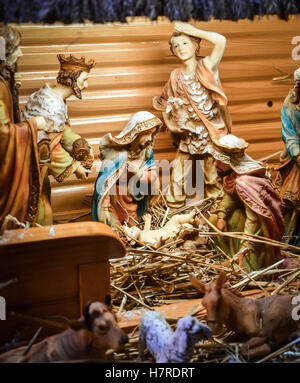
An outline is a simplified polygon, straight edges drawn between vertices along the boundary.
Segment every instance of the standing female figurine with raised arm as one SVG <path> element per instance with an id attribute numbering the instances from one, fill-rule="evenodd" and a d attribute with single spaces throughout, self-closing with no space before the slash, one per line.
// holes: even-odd
<path id="1" fill-rule="evenodd" d="M 185 188 L 187 176 L 191 169 L 193 159 L 204 160 L 205 196 L 213 196 L 217 194 L 221 187 L 211 155 L 214 150 L 211 143 L 231 132 L 231 119 L 227 109 L 227 98 L 221 86 L 219 78 L 218 67 L 225 50 L 226 42 L 225 37 L 217 33 L 200 30 L 187 23 L 177 22 L 174 25 L 176 32 L 172 35 L 169 43 L 172 53 L 181 60 L 183 65 L 172 72 L 161 96 L 153 98 L 153 104 L 154 108 L 163 112 L 163 117 L 169 131 L 178 149 L 172 174 L 170 186 L 166 197 L 168 205 L 175 208 L 182 206 L 186 200 Z M 200 47 L 201 38 L 215 44 L 210 55 L 198 61 L 197 57 Z"/>

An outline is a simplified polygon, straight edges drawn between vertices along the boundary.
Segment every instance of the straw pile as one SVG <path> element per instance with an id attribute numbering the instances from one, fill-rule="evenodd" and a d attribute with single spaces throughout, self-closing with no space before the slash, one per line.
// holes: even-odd
<path id="1" fill-rule="evenodd" d="M 217 229 L 209 227 L 209 223 L 205 217 L 209 217 L 209 209 L 217 202 L 208 199 L 200 201 L 196 204 L 185 207 L 176 211 L 170 212 L 166 205 L 162 195 L 148 211 L 152 216 L 152 229 L 157 229 L 161 227 L 175 214 L 189 211 L 195 207 L 197 211 L 198 226 L 182 239 L 176 239 L 156 250 L 147 245 L 139 244 L 133 249 L 130 239 L 124 235 L 122 228 L 118 228 L 119 234 L 127 246 L 127 257 L 111 261 L 111 291 L 114 304 L 113 308 L 117 315 L 138 308 L 146 308 L 150 309 L 155 306 L 180 302 L 190 299 L 199 299 L 199 293 L 191 285 L 189 281 L 189 275 L 193 273 L 204 281 L 208 282 L 216 278 L 222 271 L 226 273 L 229 284 L 240 291 L 247 290 L 247 295 L 258 297 L 273 294 L 299 294 L 299 283 L 300 269 L 277 269 L 282 260 L 264 270 L 248 273 L 242 269 L 214 244 L 213 237 L 223 233 L 216 233 Z M 225 330 L 218 337 L 199 345 L 192 360 L 194 362 L 227 362 L 231 359 L 239 361 L 243 361 L 239 354 L 237 344 L 227 342 L 230 333 Z M 115 360 L 134 360 L 138 355 L 138 328 L 135 328 L 130 337 L 130 342 L 124 353 L 112 355 Z M 205 324 L 206 310 L 201 306 L 191 308 L 190 314 L 195 316 Z M 251 241 L 267 241 L 264 237 L 252 236 Z M 246 238 L 242 233 L 228 233 L 232 236 Z M 276 282 L 269 277 L 276 274 Z M 153 360 L 149 354 L 147 361 Z M 176 326 L 171 319 L 170 324 Z M 284 248 L 282 243 L 277 244 Z M 141 229 L 144 224 L 140 224 Z"/>

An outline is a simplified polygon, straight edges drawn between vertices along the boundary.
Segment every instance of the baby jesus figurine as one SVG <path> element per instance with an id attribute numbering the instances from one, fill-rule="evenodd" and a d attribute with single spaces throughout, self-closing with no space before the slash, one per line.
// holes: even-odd
<path id="1" fill-rule="evenodd" d="M 146 214 L 144 218 L 145 222 L 145 226 L 143 230 L 135 226 L 131 227 L 125 226 L 121 226 L 128 237 L 128 238 L 133 240 L 134 244 L 136 239 L 144 244 L 152 246 L 155 249 L 157 249 L 165 243 L 179 237 L 182 238 L 186 233 L 192 229 L 195 222 L 195 210 L 194 210 L 187 214 L 179 214 L 172 217 L 162 228 L 155 230 L 151 230 L 151 214 Z"/>

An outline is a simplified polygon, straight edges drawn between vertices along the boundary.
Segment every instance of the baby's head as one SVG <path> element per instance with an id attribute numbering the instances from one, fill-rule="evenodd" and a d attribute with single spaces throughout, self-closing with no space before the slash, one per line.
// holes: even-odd
<path id="1" fill-rule="evenodd" d="M 140 234 L 141 230 L 138 227 L 134 226 L 130 227 L 126 226 L 123 226 L 123 229 L 125 233 L 128 237 L 129 240 L 135 239 L 139 239 Z"/>

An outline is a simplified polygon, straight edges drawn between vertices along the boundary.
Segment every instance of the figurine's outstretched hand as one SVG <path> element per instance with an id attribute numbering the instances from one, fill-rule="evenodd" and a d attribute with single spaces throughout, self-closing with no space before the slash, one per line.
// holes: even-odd
<path id="1" fill-rule="evenodd" d="M 194 26 L 188 23 L 184 22 L 175 22 L 174 25 L 174 29 L 178 32 L 182 33 L 202 39 L 202 38 L 212 42 L 211 39 L 211 35 L 215 33 L 214 32 L 210 32 L 197 28 Z"/>
<path id="2" fill-rule="evenodd" d="M 142 167 L 143 162 L 140 160 L 136 160 L 127 163 L 127 168 L 129 172 L 138 175 L 136 174 L 142 175 L 143 172 L 141 167 Z"/>
<path id="3" fill-rule="evenodd" d="M 14 75 L 14 79 L 16 87 L 20 88 L 19 87 L 21 86 L 22 82 L 22 75 L 20 73 L 16 72 Z"/>
<path id="4" fill-rule="evenodd" d="M 108 210 L 104 210 L 102 214 L 102 222 L 108 225 L 110 225 L 111 224 L 110 213 Z"/>
<path id="5" fill-rule="evenodd" d="M 187 23 L 183 23 L 182 21 L 176 21 L 174 24 L 174 28 L 176 32 L 187 33 L 188 35 L 188 30 L 190 29 L 191 25 Z"/>
<path id="6" fill-rule="evenodd" d="M 79 165 L 75 172 L 75 174 L 78 179 L 82 179 L 83 180 L 87 179 L 89 173 L 91 173 L 91 170 L 89 170 L 85 168 L 81 165 Z"/>
<path id="7" fill-rule="evenodd" d="M 174 25 L 174 29 L 178 32 L 184 33 L 190 35 L 188 34 L 192 34 L 192 36 L 195 32 L 195 29 L 197 29 L 188 23 L 182 22 L 175 22 Z"/>

